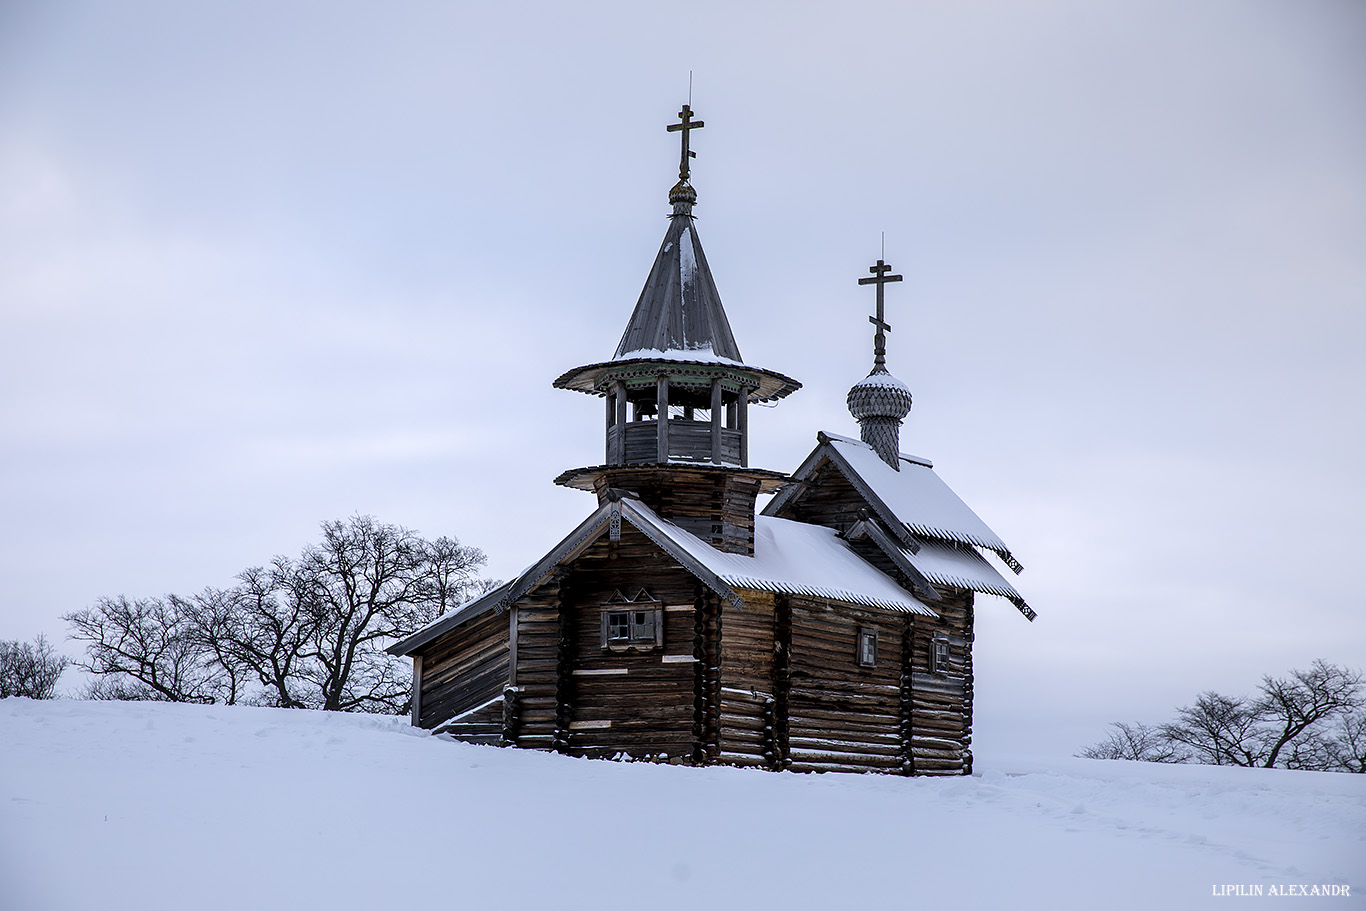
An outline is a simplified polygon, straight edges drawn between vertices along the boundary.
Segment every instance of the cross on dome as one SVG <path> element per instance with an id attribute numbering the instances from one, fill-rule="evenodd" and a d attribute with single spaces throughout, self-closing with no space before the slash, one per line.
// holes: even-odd
<path id="1" fill-rule="evenodd" d="M 881 370 L 885 371 L 885 332 L 891 332 L 891 327 L 884 319 L 884 287 L 887 283 L 903 281 L 903 275 L 888 275 L 892 267 L 880 258 L 875 265 L 868 268 L 873 277 L 858 279 L 858 285 L 876 284 L 876 317 L 870 316 L 868 320 L 876 326 L 874 353 L 875 371 Z"/>
<path id="2" fill-rule="evenodd" d="M 666 129 L 670 132 L 682 131 L 682 135 L 680 169 L 679 173 L 680 181 L 688 180 L 690 173 L 689 158 L 696 158 L 696 153 L 690 150 L 689 145 L 690 139 L 689 134 L 691 130 L 705 127 L 704 121 L 692 121 L 693 113 L 689 104 L 684 104 L 679 114 L 680 122 L 668 125 Z"/>

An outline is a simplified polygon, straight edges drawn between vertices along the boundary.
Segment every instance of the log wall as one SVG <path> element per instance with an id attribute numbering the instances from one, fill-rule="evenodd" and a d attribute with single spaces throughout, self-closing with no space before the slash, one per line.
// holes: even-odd
<path id="1" fill-rule="evenodd" d="M 620 541 L 600 540 L 581 555 L 571 568 L 517 602 L 519 622 L 517 692 L 520 709 L 515 743 L 520 746 L 552 748 L 577 756 L 691 760 L 695 745 L 695 640 L 697 581 L 666 557 L 655 545 L 629 525 L 623 525 Z M 614 603 L 622 598 L 635 599 L 643 587 L 654 601 L 638 605 L 644 609 L 659 609 L 663 643 L 661 648 L 603 648 L 601 634 L 602 609 L 609 607 L 628 609 L 636 605 Z"/>
<path id="2" fill-rule="evenodd" d="M 559 614 L 560 580 L 552 579 L 517 600 L 516 618 L 518 631 L 516 679 L 517 725 L 510 742 L 518 746 L 548 750 L 553 746 L 556 728 Z"/>
<path id="3" fill-rule="evenodd" d="M 915 617 L 912 642 L 911 719 L 911 743 L 915 774 L 970 774 L 972 769 L 971 741 L 973 686 L 972 654 L 974 597 L 972 592 L 953 589 L 938 589 L 942 597 L 933 605 L 940 619 Z M 948 638 L 949 667 L 931 672 L 933 640 L 937 634 Z"/>
<path id="4" fill-rule="evenodd" d="M 656 471 L 631 470 L 605 472 L 598 491 L 600 505 L 606 500 L 608 489 L 615 488 L 629 490 L 660 516 L 678 525 L 719 550 L 753 555 L 755 504 L 760 485 L 759 479 L 726 471 L 674 466 Z"/>
<path id="5" fill-rule="evenodd" d="M 856 521 L 859 509 L 870 508 L 861 495 L 836 467 L 827 460 L 822 462 L 796 495 L 791 498 L 778 513 L 779 517 L 820 525 L 843 532 Z"/>
<path id="6" fill-rule="evenodd" d="M 480 723 L 502 723 L 501 743 L 592 757 L 627 757 L 811 771 L 877 771 L 906 774 L 963 774 L 971 772 L 973 593 L 945 588 L 933 608 L 942 616 L 929 618 L 770 592 L 741 590 L 742 608 L 724 603 L 627 523 L 617 542 L 603 536 L 568 567 L 517 601 L 513 614 L 489 612 L 445 636 L 424 652 L 419 723 L 426 728 L 497 699 L 510 683 L 512 688 Z M 636 598 L 643 587 L 651 600 L 640 607 L 659 610 L 663 647 L 603 648 L 602 609 Z M 873 667 L 859 664 L 859 629 L 877 632 L 877 657 Z M 932 667 L 935 637 L 948 642 L 948 666 Z M 517 666 L 512 673 L 508 661 L 510 621 L 517 626 Z"/>
<path id="7" fill-rule="evenodd" d="M 728 604 L 724 607 L 720 654 L 719 761 L 734 765 L 776 767 L 774 696 L 774 594 L 766 592 L 743 590 L 738 593 L 745 602 L 744 607 L 736 608 Z"/>
<path id="8" fill-rule="evenodd" d="M 900 771 L 902 762 L 901 725 L 902 644 L 908 615 L 868 610 L 795 596 L 791 598 L 791 620 L 787 731 L 787 767 L 797 771 Z M 861 628 L 877 631 L 877 661 L 871 668 L 858 663 L 858 635 Z"/>
<path id="9" fill-rule="evenodd" d="M 490 611 L 463 624 L 431 644 L 427 650 L 421 652 L 422 660 L 417 725 L 428 729 L 499 697 L 509 678 L 509 617 Z"/>

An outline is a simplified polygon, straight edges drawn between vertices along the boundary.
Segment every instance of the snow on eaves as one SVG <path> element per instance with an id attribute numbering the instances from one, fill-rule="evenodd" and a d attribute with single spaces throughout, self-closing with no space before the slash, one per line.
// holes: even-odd
<path id="1" fill-rule="evenodd" d="M 922 458 L 901 454 L 902 470 L 896 470 L 884 462 L 871 447 L 860 441 L 824 432 L 830 447 L 896 520 L 917 536 L 942 539 L 984 548 L 997 554 L 1014 572 L 1022 569 L 1005 544 L 957 495 L 933 470 L 932 463 Z"/>
<path id="2" fill-rule="evenodd" d="M 720 551 L 689 532 L 655 515 L 647 506 L 635 501 L 622 501 L 647 520 L 728 585 L 737 588 L 790 594 L 863 605 L 933 617 L 936 613 L 856 553 L 830 528 L 761 515 L 755 519 L 755 554 L 751 556 Z"/>
<path id="3" fill-rule="evenodd" d="M 620 354 L 612 360 L 621 361 L 640 359 L 677 361 L 700 363 L 713 363 L 744 368 L 748 366 L 740 361 L 714 354 L 712 344 L 706 344 L 695 348 L 669 349 L 638 349 Z"/>
<path id="4" fill-rule="evenodd" d="M 906 560 L 934 584 L 1000 596 L 1013 601 L 1023 601 L 1022 596 L 979 552 L 968 546 L 930 540 L 921 541 L 919 550 L 914 553 L 902 547 L 901 552 Z"/>
<path id="5" fill-rule="evenodd" d="M 602 505 L 540 560 L 511 581 L 447 614 L 386 649 L 392 655 L 409 655 L 450 630 L 490 610 L 500 610 L 545 581 L 557 565 L 571 561 L 610 529 L 613 510 L 620 510 L 620 517 L 730 601 L 741 603 L 733 588 L 790 594 L 933 617 L 936 613 L 858 554 L 830 528 L 761 515 L 755 518 L 755 554 L 751 556 L 720 551 L 691 533 L 662 518 L 638 500 L 623 497 L 620 501 Z"/>

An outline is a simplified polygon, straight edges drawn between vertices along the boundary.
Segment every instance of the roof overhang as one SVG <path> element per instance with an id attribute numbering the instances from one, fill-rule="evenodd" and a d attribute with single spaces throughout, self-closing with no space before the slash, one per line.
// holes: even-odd
<path id="1" fill-rule="evenodd" d="M 411 655 L 432 640 L 485 613 L 496 606 L 504 593 L 513 584 L 509 582 L 503 584 L 451 611 L 406 638 L 395 643 L 384 650 L 389 654 L 399 656 Z"/>
<path id="2" fill-rule="evenodd" d="M 557 388 L 568 389 L 596 395 L 606 395 L 617 379 L 655 377 L 661 374 L 695 375 L 699 379 L 717 377 L 738 387 L 749 389 L 750 400 L 756 402 L 776 401 L 801 388 L 801 382 L 780 373 L 724 359 L 689 359 L 687 350 L 626 357 L 575 368 L 559 376 L 552 384 Z"/>
<path id="3" fill-rule="evenodd" d="M 976 533 L 942 525 L 917 523 L 913 517 L 899 515 L 834 444 L 839 443 L 867 447 L 862 442 L 818 431 L 818 445 L 792 475 L 792 483 L 779 492 L 763 511 L 767 515 L 776 515 L 783 506 L 799 494 L 803 485 L 816 471 L 822 463 L 827 461 L 835 467 L 855 489 L 886 527 L 891 530 L 905 547 L 914 551 L 917 546 L 916 535 L 954 541 L 994 552 L 1016 575 L 1023 571 L 1023 567 L 998 537 L 935 475 L 930 460 L 902 454 L 901 459 L 908 464 L 927 470 L 937 485 L 935 489 L 947 493 L 968 522 L 978 527 Z"/>
<path id="4" fill-rule="evenodd" d="M 760 493 L 770 493 L 779 489 L 791 479 L 785 474 L 765 469 L 747 468 L 717 464 L 710 462 L 679 461 L 658 463 L 635 463 L 628 465 L 603 465 L 567 470 L 554 479 L 556 485 L 593 492 L 597 491 L 608 478 L 617 483 L 612 485 L 632 489 L 628 479 L 666 471 L 674 474 L 691 470 L 713 474 L 733 475 L 758 481 Z"/>

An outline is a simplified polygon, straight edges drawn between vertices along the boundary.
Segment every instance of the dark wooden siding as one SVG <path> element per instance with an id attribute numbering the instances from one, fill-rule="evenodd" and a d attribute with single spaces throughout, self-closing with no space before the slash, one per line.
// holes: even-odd
<path id="1" fill-rule="evenodd" d="M 517 682 L 520 711 L 516 743 L 522 747 L 559 748 L 576 756 L 607 757 L 623 754 L 636 758 L 690 758 L 694 744 L 694 636 L 696 580 L 632 527 L 625 525 L 618 543 L 602 538 L 579 557 L 567 572 L 518 601 L 519 632 Z M 662 649 L 605 650 L 601 642 L 601 614 L 619 596 L 634 600 L 643 587 L 657 603 L 641 606 L 660 609 L 663 628 Z"/>
<path id="2" fill-rule="evenodd" d="M 720 550 L 748 555 L 753 553 L 755 503 L 760 487 L 758 479 L 720 470 L 677 466 L 655 471 L 635 469 L 605 476 L 603 489 L 599 489 L 599 503 L 604 502 L 607 487 L 618 487 L 631 491 L 660 516 L 673 522 Z"/>
<path id="3" fill-rule="evenodd" d="M 418 726 L 430 728 L 499 697 L 508 681 L 509 665 L 509 617 L 490 611 L 462 625 L 434 642 L 423 652 L 419 698 Z"/>
<path id="4" fill-rule="evenodd" d="M 553 580 L 536 588 L 518 600 L 515 606 L 518 632 L 515 683 L 517 690 L 518 722 L 514 743 L 523 747 L 549 749 L 552 745 L 555 731 L 558 610 L 559 582 Z"/>
<path id="5" fill-rule="evenodd" d="M 691 421 L 672 417 L 669 421 L 669 458 L 710 462 L 712 457 L 711 426 L 710 421 Z M 625 461 L 629 464 L 658 462 L 658 424 L 654 421 L 636 421 L 625 424 Z M 722 427 L 721 434 L 722 449 L 721 455 L 724 464 L 739 465 L 741 452 L 741 431 Z M 607 429 L 607 444 L 609 453 L 619 431 L 616 426 Z"/>
<path id="6" fill-rule="evenodd" d="M 900 771 L 902 763 L 901 729 L 902 693 L 901 652 L 907 615 L 866 610 L 811 599 L 791 598 L 791 647 L 787 729 L 789 768 L 797 771 L 864 770 Z M 877 631 L 877 663 L 871 667 L 860 666 L 857 659 L 858 633 L 862 627 Z"/>
<path id="7" fill-rule="evenodd" d="M 917 774 L 970 774 L 972 765 L 971 749 L 973 682 L 972 653 L 974 596 L 972 592 L 954 589 L 940 589 L 941 599 L 933 604 L 940 619 L 916 618 L 913 633 L 911 696 L 911 745 L 914 755 L 914 769 Z M 931 649 L 935 634 L 948 636 L 950 665 L 942 672 L 931 673 Z"/>
<path id="8" fill-rule="evenodd" d="M 822 463 L 778 513 L 779 517 L 820 525 L 842 531 L 857 521 L 859 510 L 870 507 L 862 496 L 828 460 Z"/>
<path id="9" fill-rule="evenodd" d="M 775 758 L 773 753 L 774 697 L 773 675 L 774 661 L 774 594 L 745 590 L 739 592 L 745 603 L 741 609 L 726 604 L 723 610 L 720 676 L 719 752 L 721 761 L 737 765 L 772 766 Z"/>

